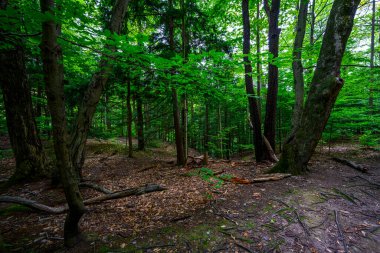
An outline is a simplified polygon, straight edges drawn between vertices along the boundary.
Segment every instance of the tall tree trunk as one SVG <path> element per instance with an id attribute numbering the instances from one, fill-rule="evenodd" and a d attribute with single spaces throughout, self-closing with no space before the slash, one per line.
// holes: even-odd
<path id="1" fill-rule="evenodd" d="M 133 157 L 133 153 L 132 136 L 132 116 L 131 97 L 131 82 L 130 77 L 128 77 L 127 82 L 127 135 L 128 151 L 128 155 L 130 158 Z"/>
<path id="2" fill-rule="evenodd" d="M 42 22 L 42 35 L 41 50 L 43 62 L 44 78 L 46 86 L 46 92 L 48 100 L 48 104 L 51 114 L 53 128 L 54 148 L 58 167 L 66 198 L 69 208 L 69 212 L 66 218 L 64 228 L 64 241 L 66 246 L 72 246 L 77 242 L 80 233 L 78 223 L 85 210 L 82 198 L 79 190 L 77 176 L 70 160 L 70 153 L 68 147 L 68 138 L 64 96 L 63 75 L 62 52 L 59 44 L 57 44 L 57 25 L 54 21 L 54 13 L 55 5 L 53 0 L 40 0 L 41 10 L 44 15 L 49 14 L 49 18 Z"/>
<path id="3" fill-rule="evenodd" d="M 204 156 L 203 163 L 204 165 L 208 165 L 208 161 L 209 143 L 209 103 L 206 98 L 205 107 L 205 120 L 204 137 Z"/>
<path id="4" fill-rule="evenodd" d="M 311 12 L 310 13 L 311 17 L 310 20 L 311 18 L 310 33 L 310 38 L 309 40 L 311 45 L 314 45 L 314 38 L 315 26 L 315 22 L 316 18 L 315 11 L 316 0 L 312 0 L 311 8 Z"/>
<path id="5" fill-rule="evenodd" d="M 242 6 L 243 28 L 243 50 L 244 58 L 245 80 L 245 85 L 248 98 L 250 116 L 250 120 L 252 124 L 253 132 L 253 141 L 255 149 L 255 153 L 256 161 L 259 162 L 264 159 L 263 138 L 262 138 L 260 114 L 258 109 L 258 105 L 253 86 L 252 71 L 252 67 L 251 62 L 249 58 L 250 50 L 250 32 L 249 9 L 249 0 L 242 0 Z"/>
<path id="6" fill-rule="evenodd" d="M 369 108 L 371 113 L 373 113 L 374 105 L 374 101 L 373 94 L 375 78 L 374 75 L 374 68 L 375 48 L 375 36 L 376 16 L 376 0 L 372 0 L 372 11 L 371 30 L 371 45 L 370 60 L 371 76 L 371 80 L 369 90 Z"/>
<path id="7" fill-rule="evenodd" d="M 19 181 L 48 175 L 48 170 L 46 164 L 46 158 L 37 130 L 35 119 L 33 113 L 33 108 L 31 96 L 31 89 L 28 82 L 25 63 L 24 44 L 21 39 L 13 38 L 2 36 L 0 42 L 3 45 L 9 45 L 0 49 L 0 86 L 2 90 L 6 115 L 7 125 L 10 140 L 12 148 L 16 161 L 16 169 L 11 179 Z M 7 1 L 0 0 L 0 9 L 5 10 L 7 6 Z"/>
<path id="8" fill-rule="evenodd" d="M 173 86 L 172 88 L 172 98 L 173 112 L 173 116 L 175 135 L 176 148 L 177 156 L 177 165 L 183 165 L 187 162 L 186 161 L 184 153 L 184 149 L 182 133 L 180 123 L 180 112 L 178 104 L 178 98 L 177 91 Z M 172 14 L 170 14 L 169 23 L 169 45 L 170 49 L 174 54 L 174 18 Z M 173 7 L 173 5 L 172 0 L 168 1 L 169 6 L 169 10 L 172 11 Z M 171 70 L 171 74 L 174 75 L 174 70 Z"/>
<path id="9" fill-rule="evenodd" d="M 257 59 L 256 60 L 257 84 L 257 95 L 259 98 L 257 101 L 259 114 L 261 119 L 261 101 L 260 97 L 261 95 L 262 77 L 262 73 L 261 54 L 261 44 L 260 33 L 261 29 L 260 28 L 260 23 L 262 22 L 259 22 L 260 18 L 260 3 L 258 0 L 256 11 L 256 21 L 257 19 L 256 26 L 256 55 Z"/>
<path id="10" fill-rule="evenodd" d="M 81 177 L 81 172 L 85 158 L 85 146 L 88 134 L 94 114 L 102 93 L 108 80 L 112 68 L 108 58 L 101 58 L 99 65 L 99 70 L 93 75 L 89 85 L 85 93 L 82 101 L 80 105 L 75 125 L 72 133 L 70 145 L 70 150 L 72 162 L 79 177 Z M 129 0 L 117 0 L 112 10 L 112 14 L 110 23 L 108 27 L 111 33 L 121 34 L 121 32 L 128 6 Z M 114 50 L 113 46 L 105 45 L 110 50 Z"/>
<path id="11" fill-rule="evenodd" d="M 284 145 L 284 149 L 280 161 L 272 170 L 276 172 L 289 172 L 293 174 L 299 174 L 305 172 L 307 168 L 307 164 L 311 157 L 315 149 L 325 127 L 337 97 L 344 83 L 340 76 L 340 71 L 341 63 L 349 36 L 352 30 L 354 17 L 360 0 L 335 0 L 332 7 L 323 39 L 317 65 L 302 115 L 299 126 L 289 138 Z"/>
<path id="12" fill-rule="evenodd" d="M 188 60 L 189 45 L 188 42 L 189 42 L 188 35 L 186 28 L 187 24 L 186 23 L 186 17 L 187 11 L 186 7 L 187 3 L 185 0 L 181 0 L 180 2 L 182 14 L 181 19 L 182 41 L 182 45 L 183 63 L 185 64 Z M 186 92 L 182 97 L 182 119 L 183 141 L 184 151 L 185 165 L 187 160 L 188 154 L 188 98 Z"/>
<path id="13" fill-rule="evenodd" d="M 268 86 L 266 106 L 266 112 L 264 126 L 264 135 L 268 140 L 273 150 L 275 151 L 276 123 L 276 109 L 277 105 L 278 83 L 278 68 L 273 61 L 278 57 L 279 47 L 279 40 L 280 30 L 278 26 L 279 15 L 280 9 L 280 0 L 272 0 L 270 9 L 269 7 L 268 0 L 264 0 L 266 12 L 267 12 L 269 20 L 269 32 L 268 36 L 269 44 L 269 51 L 273 58 L 269 64 L 268 75 Z"/>
<path id="14" fill-rule="evenodd" d="M 140 151 L 145 149 L 144 132 L 144 125 L 143 104 L 140 92 L 140 90 L 139 88 L 135 97 L 136 98 L 137 116 L 137 128 L 138 146 L 138 150 L 140 150 Z"/>
<path id="15" fill-rule="evenodd" d="M 296 129 L 302 114 L 303 105 L 304 101 L 304 81 L 302 59 L 302 52 L 303 42 L 305 35 L 307 19 L 308 1 L 310 0 L 300 0 L 299 11 L 297 25 L 296 34 L 293 47 L 293 62 L 292 64 L 294 81 L 295 99 L 295 104 L 293 112 L 292 121 L 292 129 Z"/>

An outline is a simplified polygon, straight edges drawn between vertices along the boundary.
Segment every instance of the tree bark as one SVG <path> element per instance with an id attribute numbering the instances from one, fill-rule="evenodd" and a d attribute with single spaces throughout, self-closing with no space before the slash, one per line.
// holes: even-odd
<path id="1" fill-rule="evenodd" d="M 244 60 L 245 78 L 245 82 L 246 92 L 248 96 L 249 109 L 253 132 L 253 141 L 255 149 L 255 153 L 256 161 L 259 162 L 263 160 L 264 158 L 263 138 L 261 130 L 261 121 L 258 106 L 257 100 L 255 96 L 255 92 L 253 88 L 252 69 L 251 62 L 249 58 L 250 52 L 250 32 L 249 9 L 249 0 L 242 0 L 242 6 L 243 28 L 243 48 Z"/>
<path id="2" fill-rule="evenodd" d="M 64 240 L 66 246 L 72 246 L 78 241 L 80 233 L 78 223 L 85 210 L 82 198 L 79 190 L 77 176 L 70 160 L 70 153 L 68 147 L 68 136 L 66 128 L 66 118 L 63 79 L 63 68 L 61 47 L 57 42 L 57 25 L 54 20 L 54 15 L 55 3 L 51 0 L 40 0 L 41 10 L 44 15 L 49 14 L 49 18 L 42 22 L 42 33 L 41 50 L 43 62 L 44 79 L 45 81 L 48 104 L 51 114 L 53 129 L 54 147 L 58 169 L 59 169 L 61 181 L 63 185 L 66 198 L 69 208 L 69 212 L 66 218 L 64 228 Z"/>
<path id="3" fill-rule="evenodd" d="M 261 101 L 260 97 L 261 95 L 262 77 L 262 73 L 261 54 L 261 47 L 260 30 L 261 32 L 260 26 L 260 22 L 257 22 L 256 29 L 256 54 L 257 60 L 256 64 L 257 78 L 257 95 L 259 99 L 257 101 L 259 114 L 261 119 Z M 257 3 L 256 14 L 256 20 L 259 21 L 260 19 L 260 2 Z"/>
<path id="4" fill-rule="evenodd" d="M 272 62 L 270 62 L 268 72 L 268 86 L 266 106 L 266 110 L 264 126 L 264 135 L 268 140 L 271 145 L 273 150 L 275 151 L 276 123 L 276 109 L 277 105 L 278 83 L 278 67 Z M 269 21 L 269 32 L 268 37 L 269 51 L 273 58 L 272 61 L 278 57 L 279 47 L 279 40 L 280 30 L 278 26 L 279 15 L 280 9 L 280 0 L 272 0 L 271 7 L 269 8 L 268 0 L 265 0 L 266 11 L 268 15 Z"/>
<path id="5" fill-rule="evenodd" d="M 1 45 L 8 45 L 8 47 L 3 47 L 0 51 L 0 86 L 2 90 L 6 115 L 7 125 L 10 140 L 16 163 L 16 169 L 11 179 L 17 181 L 25 180 L 38 177 L 45 176 L 49 173 L 46 162 L 46 158 L 41 141 L 38 135 L 37 128 L 33 112 L 33 108 L 31 96 L 31 89 L 28 80 L 26 70 L 25 61 L 24 44 L 21 38 L 10 38 L 5 36 L 0 39 Z M 7 1 L 1 0 L 0 10 L 5 10 L 7 6 Z"/>
<path id="6" fill-rule="evenodd" d="M 208 161 L 209 141 L 209 104 L 206 97 L 205 108 L 205 120 L 204 137 L 204 156 L 203 163 L 204 165 L 208 165 Z"/>
<path id="7" fill-rule="evenodd" d="M 99 64 L 99 70 L 93 75 L 89 85 L 85 93 L 79 109 L 75 125 L 71 136 L 70 149 L 71 157 L 73 165 L 79 177 L 81 177 L 81 172 L 85 158 L 85 146 L 88 134 L 96 108 L 109 77 L 112 68 L 108 58 L 102 58 Z M 111 33 L 121 34 L 121 33 L 127 11 L 129 0 L 117 0 L 112 10 L 112 14 L 110 23 L 108 27 Z M 106 44 L 107 49 L 114 50 L 114 48 Z"/>
<path id="8" fill-rule="evenodd" d="M 349 36 L 352 30 L 354 17 L 360 0 L 335 0 L 332 7 L 324 35 L 316 69 L 312 81 L 299 126 L 288 139 L 284 146 L 283 152 L 279 162 L 272 170 L 274 172 L 289 172 L 293 174 L 299 174 L 307 171 L 307 164 L 311 157 L 320 139 L 337 97 L 342 87 L 344 82 L 340 75 L 340 71 L 341 63 Z"/>
<path id="9" fill-rule="evenodd" d="M 303 43 L 305 35 L 307 19 L 308 1 L 310 0 L 300 0 L 299 11 L 297 23 L 296 36 L 294 41 L 293 50 L 293 63 L 292 63 L 294 83 L 295 97 L 295 105 L 293 110 L 292 123 L 292 128 L 296 129 L 298 124 L 301 117 L 303 107 L 304 99 L 304 81 L 302 59 L 302 51 Z"/>

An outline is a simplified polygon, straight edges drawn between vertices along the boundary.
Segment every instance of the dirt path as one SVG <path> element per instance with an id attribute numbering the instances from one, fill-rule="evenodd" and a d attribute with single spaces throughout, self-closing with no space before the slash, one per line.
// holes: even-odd
<path id="1" fill-rule="evenodd" d="M 330 160 L 326 150 L 315 155 L 310 166 L 311 171 L 308 175 L 288 178 L 281 181 L 245 185 L 220 182 L 207 174 L 211 171 L 247 179 L 253 178 L 271 164 L 256 164 L 239 161 L 211 163 L 207 170 L 172 167 L 174 151 L 170 145 L 137 153 L 135 158 L 126 158 L 120 145 L 105 143 L 91 143 L 84 173 L 86 179 L 104 186 L 114 191 L 155 182 L 166 187 L 166 191 L 107 202 L 91 207 L 91 211 L 82 218 L 81 225 L 82 229 L 88 237 L 88 241 L 71 250 L 71 252 L 345 252 L 345 247 L 348 252 L 379 252 L 380 244 L 380 167 L 380 153 L 369 150 L 360 150 L 359 147 L 346 145 L 334 147 L 330 152 L 336 156 L 348 158 L 369 168 L 369 174 L 364 174 Z M 63 252 L 62 243 L 62 230 L 64 215 L 50 215 L 33 212 L 19 206 L 0 204 L 0 245 L 3 251 L 16 252 L 30 251 Z M 49 205 L 59 205 L 65 202 L 62 190 L 51 188 L 46 180 L 1 190 L 1 194 L 26 197 L 37 200 Z M 95 191 L 83 188 L 83 194 L 86 199 L 98 195 Z M 1 173 L 3 175 L 10 174 L 11 168 L 5 166 Z M 2 164 L 13 164 L 8 161 Z"/>

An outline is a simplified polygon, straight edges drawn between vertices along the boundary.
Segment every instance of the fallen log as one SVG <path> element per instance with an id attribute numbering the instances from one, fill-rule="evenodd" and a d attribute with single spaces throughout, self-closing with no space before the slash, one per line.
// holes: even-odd
<path id="1" fill-rule="evenodd" d="M 269 174 L 261 175 L 251 180 L 242 178 L 235 177 L 227 178 L 219 177 L 221 180 L 226 181 L 237 184 L 249 184 L 266 182 L 271 181 L 277 181 L 291 176 L 291 174 L 275 173 L 273 174 Z"/>
<path id="2" fill-rule="evenodd" d="M 363 173 L 368 173 L 368 169 L 361 165 L 359 165 L 351 161 L 345 159 L 334 157 L 330 158 L 335 161 L 348 166 Z"/>
<path id="3" fill-rule="evenodd" d="M 166 188 L 160 186 L 155 184 L 147 184 L 145 186 L 127 189 L 122 191 L 114 192 L 100 196 L 84 200 L 84 205 L 90 205 L 98 203 L 103 201 L 117 199 L 126 197 L 134 195 L 140 195 L 152 192 L 165 190 Z M 61 214 L 67 212 L 69 209 L 67 205 L 56 207 L 51 207 L 40 203 L 36 201 L 19 197 L 7 196 L 0 196 L 0 202 L 7 203 L 13 203 L 22 205 L 31 208 L 35 210 L 41 211 L 52 214 Z"/>

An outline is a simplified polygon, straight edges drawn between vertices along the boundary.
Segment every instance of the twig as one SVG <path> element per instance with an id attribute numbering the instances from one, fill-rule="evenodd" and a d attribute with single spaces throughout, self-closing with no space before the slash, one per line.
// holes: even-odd
<path id="1" fill-rule="evenodd" d="M 376 188 L 380 188 L 380 184 L 375 182 L 373 182 L 359 175 L 358 176 L 354 176 L 360 178 L 365 181 L 372 185 L 378 187 Z"/>
<path id="2" fill-rule="evenodd" d="M 345 239 L 343 232 L 341 228 L 340 222 L 339 219 L 339 215 L 338 211 L 334 210 L 335 217 L 335 221 L 337 225 L 338 230 L 340 239 L 342 242 L 344 246 L 344 249 L 345 253 L 348 253 L 348 249 Z"/>

